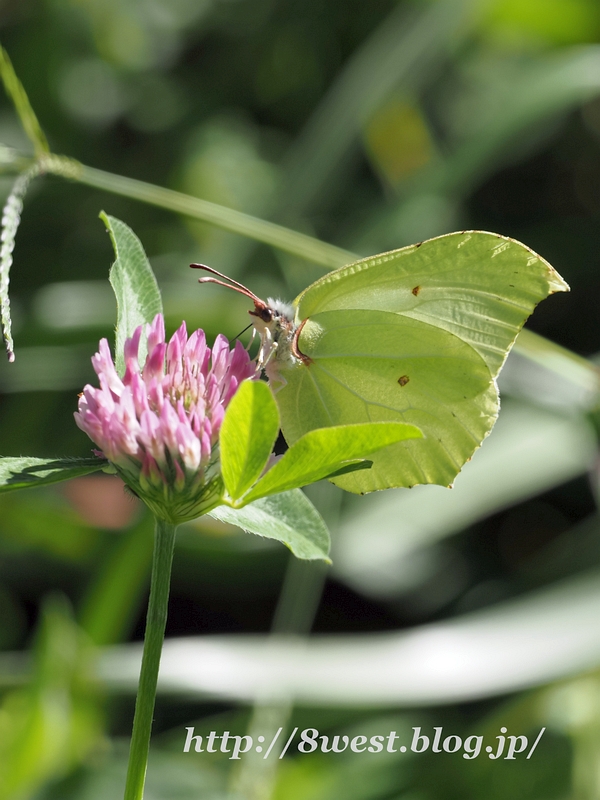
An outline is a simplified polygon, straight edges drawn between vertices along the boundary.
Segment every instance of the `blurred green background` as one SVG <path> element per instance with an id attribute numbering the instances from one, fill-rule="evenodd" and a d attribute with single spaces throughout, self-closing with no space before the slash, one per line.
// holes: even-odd
<path id="1" fill-rule="evenodd" d="M 327 484 L 310 492 L 334 532 L 333 568 L 293 564 L 282 546 L 204 520 L 181 528 L 175 561 L 167 637 L 198 647 L 165 661 L 169 689 L 159 696 L 147 796 L 155 800 L 243 797 L 247 800 L 438 800 L 498 798 L 593 800 L 600 797 L 600 552 L 596 442 L 598 391 L 594 370 L 567 358 L 541 363 L 513 353 L 502 376 L 503 409 L 498 427 L 449 492 L 436 486 L 347 499 Z M 457 229 L 490 230 L 517 238 L 547 258 L 571 285 L 572 293 L 545 301 L 527 327 L 592 361 L 600 346 L 600 7 L 597 0 L 304 0 L 2 0 L 0 35 L 55 153 L 71 156 L 89 166 L 181 191 L 306 233 L 365 256 Z M 151 544 L 151 522 L 114 479 L 92 476 L 55 489 L 1 496 L 0 515 L 0 800 L 101 800 L 121 793 L 135 688 L 132 643 L 142 638 Z M 99 210 L 123 219 L 140 236 L 161 285 L 170 329 L 181 322 L 234 338 L 247 323 L 245 299 L 214 286 L 199 287 L 187 264 L 202 261 L 244 282 L 256 293 L 290 299 L 325 269 L 221 228 L 54 176 L 35 179 L 26 197 L 10 281 L 17 362 L 0 364 L 0 450 L 3 455 L 88 455 L 91 444 L 72 422 L 79 390 L 93 375 L 89 360 L 101 336 L 111 337 L 117 312 L 106 277 L 113 256 Z M 315 727 L 325 734 L 422 730 L 495 737 L 502 725 L 533 740 L 543 725 L 547 731 L 531 760 L 465 760 L 458 754 L 289 754 L 276 774 L 249 763 L 234 775 L 226 756 L 182 752 L 186 726 L 245 734 L 254 700 L 261 701 L 253 724 Z M 9 101 L 0 97 L 0 143 L 26 154 L 32 151 Z M 319 633 L 303 653 L 286 644 L 275 654 L 263 638 L 273 626 L 278 632 Z M 15 178 L 7 164 L 0 190 L 6 197 Z M 269 718 L 268 710 L 278 685 L 284 699 Z"/>

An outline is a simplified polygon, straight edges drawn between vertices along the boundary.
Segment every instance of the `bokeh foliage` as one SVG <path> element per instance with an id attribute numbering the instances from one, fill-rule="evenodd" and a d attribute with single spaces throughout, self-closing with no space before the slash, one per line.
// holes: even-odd
<path id="1" fill-rule="evenodd" d="M 365 255 L 461 228 L 492 230 L 518 238 L 547 258 L 572 286 L 572 294 L 548 300 L 532 318 L 531 329 L 588 358 L 600 349 L 597 307 L 600 241 L 600 11 L 596 0 L 407 0 L 283 2 L 276 0 L 6 0 L 0 9 L 1 37 L 54 151 L 93 167 L 170 188 L 281 224 Z M 322 633 L 430 631 L 426 623 L 464 625 L 475 646 L 512 654 L 512 667 L 490 674 L 487 687 L 474 694 L 468 652 L 460 650 L 452 692 L 424 688 L 417 702 L 383 687 L 387 708 L 357 687 L 334 703 L 318 698 L 318 676 L 288 722 L 329 733 L 438 726 L 460 735 L 497 731 L 501 723 L 527 736 L 546 724 L 549 733 L 531 761 L 510 763 L 437 756 L 371 758 L 326 755 L 284 759 L 274 797 L 301 800 L 428 798 L 597 798 L 600 636 L 596 631 L 598 544 L 595 378 L 588 368 L 566 358 L 552 370 L 514 354 L 503 375 L 504 408 L 498 427 L 450 492 L 434 487 L 344 501 L 328 487 L 316 487 L 313 498 L 334 528 L 335 548 L 313 629 Z M 130 651 L 125 646 L 100 688 L 94 681 L 91 643 L 102 646 L 140 639 L 150 554 L 150 523 L 113 478 L 94 477 L 33 494 L 6 495 L 0 500 L 0 680 L 0 798 L 91 799 L 118 796 L 123 782 L 134 682 L 125 678 Z M 17 361 L 0 367 L 0 450 L 3 455 L 89 455 L 89 443 L 72 422 L 77 392 L 92 375 L 89 359 L 102 335 L 111 339 L 116 313 L 107 277 L 112 248 L 98 214 L 101 209 L 129 223 L 145 245 L 160 284 L 171 330 L 181 321 L 233 337 L 246 325 L 247 302 L 216 287 L 199 287 L 186 265 L 202 261 L 244 282 L 259 295 L 291 297 L 324 272 L 322 267 L 221 228 L 54 176 L 36 178 L 29 189 L 16 244 L 11 284 Z M 325 576 L 311 567 L 288 568 L 285 549 L 207 519 L 182 531 L 176 551 L 169 635 L 219 634 L 267 633 L 288 570 L 274 625 L 279 630 L 308 630 Z M 205 694 L 165 695 L 159 702 L 148 789 L 156 798 L 222 798 L 231 762 L 181 753 L 185 726 L 245 733 L 251 694 L 231 685 L 216 699 Z M 25 154 L 32 151 L 7 97 L 0 105 L 0 142 Z M 534 659 L 552 640 L 565 657 L 553 672 L 549 657 Z M 445 665 L 444 626 L 431 658 Z M 6 195 L 14 179 L 9 165 L 0 182 Z M 378 646 L 356 639 L 357 654 Z"/>

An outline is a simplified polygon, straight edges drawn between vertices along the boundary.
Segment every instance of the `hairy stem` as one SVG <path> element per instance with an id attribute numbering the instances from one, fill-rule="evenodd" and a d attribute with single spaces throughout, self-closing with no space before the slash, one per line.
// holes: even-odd
<path id="1" fill-rule="evenodd" d="M 13 259 L 12 255 L 15 245 L 16 235 L 20 222 L 24 196 L 31 181 L 40 173 L 41 169 L 38 163 L 34 163 L 16 179 L 2 211 L 0 242 L 0 325 L 6 348 L 7 355 L 10 362 L 14 362 L 14 345 L 12 337 L 9 293 L 10 271 Z"/>

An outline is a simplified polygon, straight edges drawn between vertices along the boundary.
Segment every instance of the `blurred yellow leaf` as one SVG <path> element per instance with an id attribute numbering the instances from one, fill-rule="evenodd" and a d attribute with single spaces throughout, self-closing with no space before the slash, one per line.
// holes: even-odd
<path id="1" fill-rule="evenodd" d="M 433 154 L 433 146 L 427 125 L 419 109 L 405 100 L 394 97 L 378 110 L 367 126 L 364 135 L 367 152 L 375 168 L 390 185 L 395 186 L 408 176 L 420 169 L 429 162 Z"/>
<path id="2" fill-rule="evenodd" d="M 505 32 L 529 34 L 555 44 L 568 44 L 591 41 L 600 34 L 600 6 L 596 0 L 501 0 L 492 6 L 490 21 L 494 27 L 500 27 Z"/>

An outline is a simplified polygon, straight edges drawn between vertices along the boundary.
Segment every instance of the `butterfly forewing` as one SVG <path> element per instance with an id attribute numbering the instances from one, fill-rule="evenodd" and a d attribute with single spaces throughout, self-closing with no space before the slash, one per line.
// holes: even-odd
<path id="1" fill-rule="evenodd" d="M 489 366 L 492 377 L 497 374 L 519 330 L 536 305 L 551 292 L 568 290 L 568 286 L 550 265 L 526 246 L 514 240 L 491 233 L 472 231 L 446 235 L 398 250 L 365 259 L 330 273 L 308 287 L 297 299 L 299 321 L 325 310 L 366 309 L 389 311 L 439 327 L 454 334 L 477 350 Z"/>

